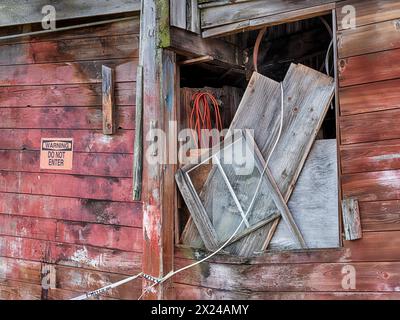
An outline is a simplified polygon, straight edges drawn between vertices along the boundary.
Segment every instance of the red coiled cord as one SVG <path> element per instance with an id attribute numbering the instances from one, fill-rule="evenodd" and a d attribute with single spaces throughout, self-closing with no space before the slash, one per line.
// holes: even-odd
<path id="1" fill-rule="evenodd" d="M 209 148 L 209 143 L 202 141 L 202 137 L 201 130 L 207 129 L 208 130 L 212 130 L 212 117 L 211 112 L 213 108 L 215 118 L 214 122 L 217 130 L 222 131 L 222 122 L 218 102 L 214 96 L 210 93 L 206 92 L 198 92 L 193 95 L 192 99 L 193 103 L 193 107 L 190 118 L 189 122 L 190 128 L 196 131 L 197 135 L 198 136 L 193 138 L 198 142 L 198 148 Z"/>

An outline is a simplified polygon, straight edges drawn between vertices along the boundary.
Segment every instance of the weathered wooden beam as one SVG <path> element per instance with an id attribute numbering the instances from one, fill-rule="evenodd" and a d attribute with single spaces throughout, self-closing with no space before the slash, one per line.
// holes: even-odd
<path id="1" fill-rule="evenodd" d="M 103 96 L 102 103 L 103 125 L 103 134 L 110 135 L 115 133 L 116 127 L 115 102 L 114 88 L 115 78 L 115 69 L 104 65 L 102 67 L 102 90 Z"/>
<path id="2" fill-rule="evenodd" d="M 342 200 L 342 210 L 343 220 L 345 235 L 345 240 L 356 240 L 362 238 L 362 233 L 360 215 L 358 201 L 353 198 L 347 198 Z"/>
<path id="3" fill-rule="evenodd" d="M 331 139 L 327 140 L 316 140 L 297 182 L 288 205 L 309 249 L 324 248 L 336 248 L 340 246 L 339 241 L 339 227 L 338 206 L 339 202 L 338 191 L 336 139 Z M 299 245 L 292 240 L 286 224 L 281 221 L 269 245 L 269 250 L 286 250 L 301 249 Z"/>
<path id="4" fill-rule="evenodd" d="M 271 0 L 267 1 L 263 0 L 254 0 L 252 1 L 238 1 L 226 3 L 225 5 L 219 6 L 209 6 L 201 9 L 201 28 L 208 28 L 252 19 L 280 14 L 291 11 L 294 11 L 336 2 L 333 0 L 299 0 L 295 1 L 277 0 Z"/>
<path id="5" fill-rule="evenodd" d="M 186 0 L 170 0 L 170 25 L 176 27 L 183 29 L 186 29 L 186 25 L 187 21 L 186 16 Z"/>
<path id="6" fill-rule="evenodd" d="M 297 241 L 301 248 L 305 249 L 307 246 L 305 241 L 296 223 L 290 210 L 287 205 L 287 200 L 285 200 L 280 191 L 279 187 L 276 182 L 269 168 L 267 167 L 264 174 L 265 178 L 264 180 L 269 193 L 281 215 L 294 241 Z M 266 164 L 262 154 L 256 145 L 252 137 L 250 135 L 249 139 L 252 139 L 252 143 L 255 147 L 254 146 L 254 151 L 256 154 L 255 160 L 259 162 L 257 164 L 261 173 L 265 169 Z"/>
<path id="7" fill-rule="evenodd" d="M 137 74 L 136 91 L 136 106 L 135 129 L 134 159 L 133 170 L 133 200 L 138 201 L 141 199 L 142 187 L 143 156 L 143 66 L 138 66 Z"/>
<path id="8" fill-rule="evenodd" d="M 356 17 L 355 22 L 357 27 L 368 25 L 372 25 L 376 23 L 400 18 L 400 2 L 397 0 L 367 0 L 369 1 L 361 0 L 348 0 L 344 1 L 340 1 L 337 5 L 336 13 L 337 15 L 337 26 L 339 31 L 347 28 L 341 24 L 348 21 L 344 19 L 348 14 L 347 10 L 343 10 L 344 7 L 349 5 L 354 7 L 356 11 Z M 373 38 L 376 41 L 367 41 L 370 42 L 380 41 L 380 39 Z"/>
<path id="9" fill-rule="evenodd" d="M 218 39 L 204 39 L 199 35 L 188 31 L 173 27 L 170 28 L 170 42 L 167 47 L 167 48 L 183 55 L 190 57 L 209 56 L 213 57 L 214 60 L 224 64 L 238 68 L 242 68 L 244 59 L 243 58 L 243 51 L 234 45 Z"/>
<path id="10" fill-rule="evenodd" d="M 176 109 L 174 91 L 176 79 L 176 61 L 175 54 L 162 49 L 169 40 L 169 0 L 149 0 L 142 3 L 141 25 L 146 31 L 142 33 L 141 44 L 143 75 L 143 132 L 146 137 L 153 127 L 164 130 L 170 120 L 174 120 Z M 175 208 L 172 167 L 163 163 L 159 158 L 161 150 L 155 151 L 152 140 L 146 139 L 143 144 L 143 152 L 145 156 L 143 164 L 143 191 L 142 198 L 144 203 L 143 220 L 143 250 L 142 269 L 144 273 L 159 278 L 169 273 L 173 268 L 173 244 L 174 212 Z M 167 290 L 170 283 L 169 281 L 158 285 L 149 290 L 153 283 L 145 280 L 143 281 L 144 299 L 163 299 L 168 298 L 171 291 Z"/>
<path id="11" fill-rule="evenodd" d="M 84 1 L 78 0 L 71 0 L 67 1 L 61 0 L 55 0 L 51 1 L 45 0 L 30 0 L 29 3 L 24 0 L 4 0 L 0 5 L 0 27 L 10 26 L 33 23 L 40 23 L 45 16 L 42 12 L 43 7 L 47 5 L 52 5 L 56 11 L 56 21 L 96 16 L 101 16 L 120 13 L 135 12 L 140 11 L 140 0 L 115 0 L 111 1 L 107 0 L 88 0 Z"/>
<path id="12" fill-rule="evenodd" d="M 213 57 L 206 55 L 207 56 L 203 56 L 196 58 L 188 59 L 180 62 L 178 63 L 182 66 L 183 65 L 191 65 L 195 64 L 208 62 L 213 61 Z"/>
<path id="13" fill-rule="evenodd" d="M 220 36 L 227 35 L 244 31 L 248 31 L 262 28 L 263 27 L 271 26 L 310 18 L 322 15 L 329 12 L 336 7 L 334 1 L 329 1 L 330 3 L 313 6 L 309 6 L 304 8 L 292 9 L 291 11 L 286 5 L 286 9 L 281 12 L 276 12 L 270 15 L 262 16 L 255 15 L 240 21 L 236 21 L 233 19 L 226 24 L 216 25 L 209 28 L 203 29 L 202 34 L 203 38 L 215 37 Z M 266 8 L 265 1 L 262 5 Z M 301 3 L 305 1 L 297 1 Z M 254 1 L 257 2 L 264 2 L 262 1 Z M 243 11 L 247 11 L 244 8 Z M 203 11 L 202 16 L 203 18 Z"/>
<path id="14" fill-rule="evenodd" d="M 200 34 L 201 30 L 200 25 L 200 13 L 198 5 L 198 0 L 187 0 L 187 11 L 186 13 L 187 25 L 186 29 L 195 33 Z"/>

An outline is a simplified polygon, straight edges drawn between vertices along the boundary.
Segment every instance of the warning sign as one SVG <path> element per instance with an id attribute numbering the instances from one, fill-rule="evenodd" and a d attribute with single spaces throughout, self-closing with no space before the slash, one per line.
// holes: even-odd
<path id="1" fill-rule="evenodd" d="M 40 166 L 41 169 L 62 170 L 72 170 L 73 152 L 73 138 L 43 138 L 41 141 Z"/>

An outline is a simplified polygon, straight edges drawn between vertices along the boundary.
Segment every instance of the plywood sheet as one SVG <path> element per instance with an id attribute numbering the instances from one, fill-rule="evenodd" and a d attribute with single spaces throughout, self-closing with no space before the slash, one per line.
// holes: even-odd
<path id="1" fill-rule="evenodd" d="M 314 145 L 307 160 L 291 197 L 288 205 L 299 228 L 307 244 L 308 248 L 333 248 L 339 246 L 339 224 L 338 201 L 338 186 L 337 163 L 336 140 L 317 140 Z M 273 237 L 269 246 L 270 250 L 277 250 L 300 249 L 299 245 L 293 241 L 285 223 L 281 220 Z"/>

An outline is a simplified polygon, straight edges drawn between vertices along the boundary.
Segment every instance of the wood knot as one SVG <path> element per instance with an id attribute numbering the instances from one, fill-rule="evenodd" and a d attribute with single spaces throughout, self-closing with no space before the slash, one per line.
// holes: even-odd
<path id="1" fill-rule="evenodd" d="M 383 279 L 388 279 L 389 278 L 389 274 L 387 272 L 383 272 L 382 275 Z"/>

